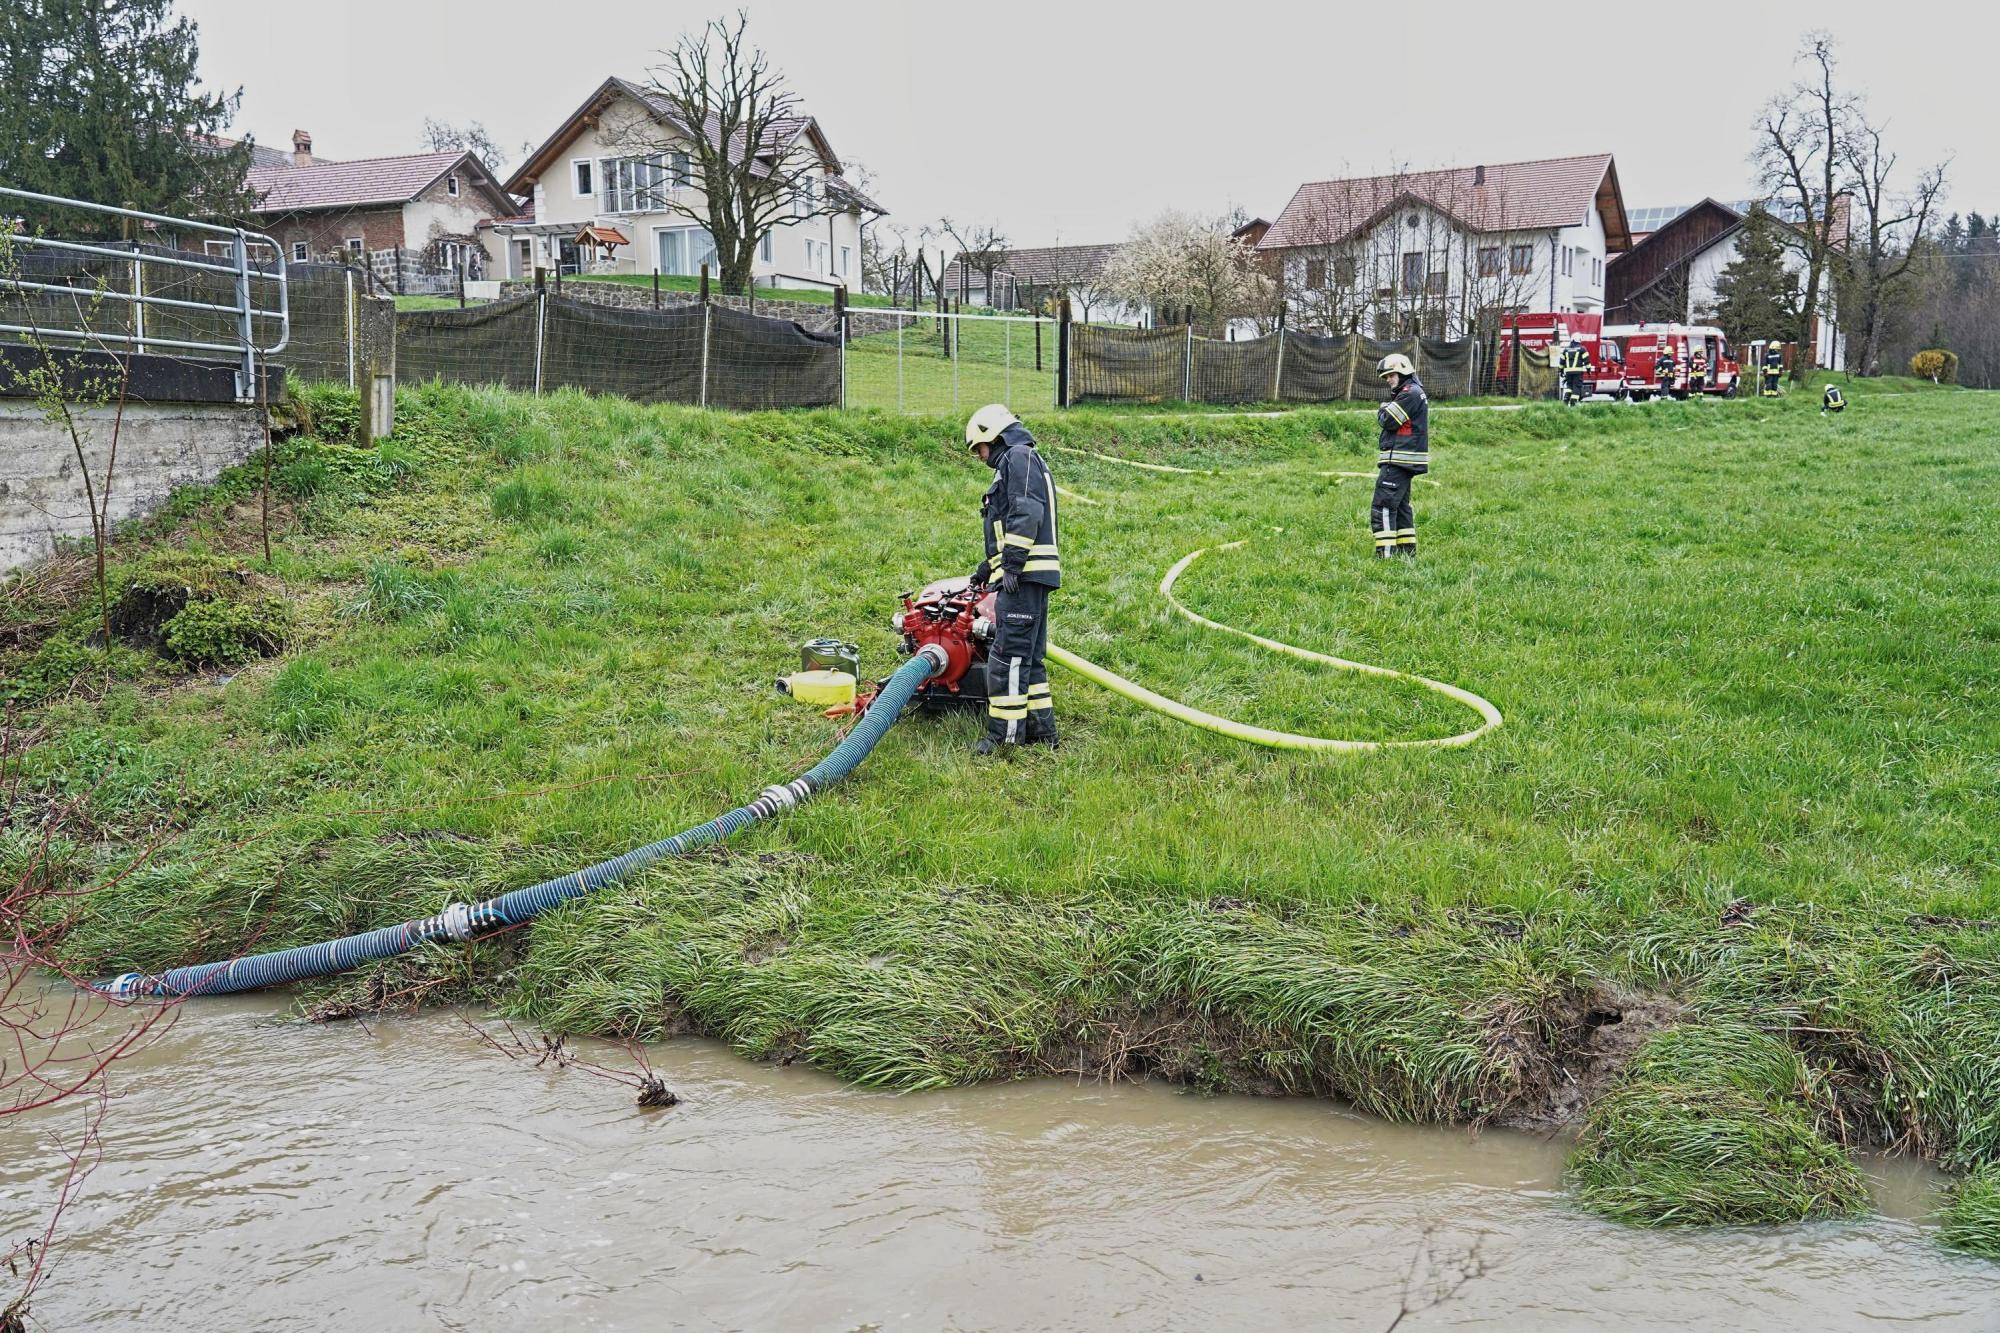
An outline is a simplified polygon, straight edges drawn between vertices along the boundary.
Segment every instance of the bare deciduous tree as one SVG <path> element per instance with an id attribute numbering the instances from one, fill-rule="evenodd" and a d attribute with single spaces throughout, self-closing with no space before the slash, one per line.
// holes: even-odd
<path id="1" fill-rule="evenodd" d="M 940 218 L 938 230 L 953 242 L 957 252 L 955 261 L 963 268 L 982 274 L 988 304 L 999 305 L 994 288 L 995 275 L 1003 268 L 1010 241 L 995 223 L 959 222 L 948 216 Z"/>
<path id="2" fill-rule="evenodd" d="M 420 144 L 428 152 L 471 151 L 490 169 L 498 173 L 504 160 L 498 146 L 481 122 L 471 121 L 462 128 L 426 116 L 420 136 Z"/>
<path id="3" fill-rule="evenodd" d="M 713 239 L 722 288 L 731 293 L 749 290 L 759 244 L 777 226 L 847 211 L 851 204 L 825 185 L 822 158 L 803 141 L 799 99 L 748 36 L 748 13 L 740 10 L 734 20 L 714 19 L 698 32 L 683 35 L 650 72 L 643 89 L 653 111 L 604 136 L 635 159 L 633 188 L 652 207 L 702 225 Z M 673 154 L 686 153 L 687 179 L 682 181 Z"/>
<path id="4" fill-rule="evenodd" d="M 1907 192 L 1897 191 L 1890 182 L 1898 157 L 1884 148 L 1881 128 L 1868 123 L 1858 104 L 1842 150 L 1859 215 L 1859 226 L 1848 247 L 1846 270 L 1848 296 L 1856 305 L 1851 322 L 1862 338 L 1859 372 L 1869 376 L 1880 374 L 1880 352 L 1888 306 L 1899 296 L 1930 225 L 1933 208 L 1945 185 L 1944 163 L 1925 170 Z"/>
<path id="5" fill-rule="evenodd" d="M 1750 158 L 1757 171 L 1761 197 L 1785 204 L 1797 217 L 1786 219 L 1794 225 L 1779 230 L 1785 246 L 1803 260 L 1804 283 L 1795 341 L 1804 353 L 1793 360 L 1792 379 L 1803 382 L 1815 357 L 1815 322 L 1822 309 L 1838 245 L 1837 229 L 1843 171 L 1854 108 L 1853 100 L 1836 87 L 1835 42 L 1829 32 L 1808 33 L 1798 60 L 1809 65 L 1806 76 L 1768 102 L 1758 118 L 1756 145 Z"/>

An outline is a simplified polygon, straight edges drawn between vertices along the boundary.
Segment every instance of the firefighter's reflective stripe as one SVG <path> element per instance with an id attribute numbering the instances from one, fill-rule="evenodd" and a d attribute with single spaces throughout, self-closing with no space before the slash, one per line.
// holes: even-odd
<path id="1" fill-rule="evenodd" d="M 1030 704 L 1030 696 L 1026 694 L 994 696 L 989 700 L 989 716 L 1003 720 L 1025 720 Z"/>
<path id="2" fill-rule="evenodd" d="M 1387 449 L 1378 451 L 1378 463 L 1393 463 L 1401 465 L 1420 465 L 1427 466 L 1429 462 L 1428 451 L 1422 450 Z"/>
<path id="3" fill-rule="evenodd" d="M 1398 404 L 1393 401 L 1389 401 L 1383 405 L 1383 411 L 1389 419 L 1398 427 L 1405 425 L 1409 422 L 1409 414 Z"/>
<path id="4" fill-rule="evenodd" d="M 1036 545 L 1030 536 L 1002 532 L 1001 541 L 1003 546 L 1009 545 L 1032 549 Z"/>
<path id="5" fill-rule="evenodd" d="M 1027 693 L 1027 709 L 1031 711 L 1052 710 L 1051 686 L 1046 681 L 1029 685 Z"/>

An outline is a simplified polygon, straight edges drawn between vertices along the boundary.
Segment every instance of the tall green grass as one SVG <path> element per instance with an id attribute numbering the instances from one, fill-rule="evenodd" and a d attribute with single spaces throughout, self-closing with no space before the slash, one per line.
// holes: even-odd
<path id="1" fill-rule="evenodd" d="M 1418 488 L 1419 564 L 1372 562 L 1362 479 L 1374 441 L 1366 416 L 1304 410 L 1269 419 L 1026 412 L 1047 440 L 1221 474 L 1172 477 L 1051 451 L 1058 481 L 1103 503 L 1062 507 L 1066 585 L 1053 602 L 1057 641 L 1195 706 L 1284 730 L 1377 739 L 1450 734 L 1465 715 L 1428 691 L 1287 662 L 1172 617 L 1155 591 L 1162 571 L 1193 547 L 1253 538 L 1205 561 L 1177 589 L 1201 613 L 1272 637 L 1463 684 L 1497 703 L 1508 725 L 1469 749 L 1329 758 L 1266 752 L 1183 727 L 1058 674 L 1065 749 L 975 764 L 973 718 L 910 718 L 847 786 L 716 854 L 657 872 L 500 940 L 422 960 L 468 993 L 564 1031 L 712 1031 L 756 1055 L 804 1057 L 856 1080 L 905 1089 L 1051 1071 L 1160 1072 L 1206 1085 L 1334 1094 L 1402 1119 L 1479 1120 L 1530 1111 L 1580 1058 L 1586 1010 L 1616 989 L 1668 990 L 1688 1002 L 1686 1023 L 1593 1110 L 1577 1172 L 1582 1200 L 1637 1221 L 1717 1221 L 1846 1213 L 1858 1200 L 1843 1146 L 1888 1143 L 1964 1170 L 2000 1159 L 2000 793 L 1999 464 L 2000 404 L 1972 393 L 1861 396 L 1831 420 L 1809 398 L 1438 415 L 1436 486 Z M 43 704 L 32 780 L 57 793 L 92 789 L 107 843 L 168 821 L 179 839 L 91 906 L 69 947 L 105 969 L 184 962 L 383 924 L 537 880 L 703 820 L 824 754 L 836 725 L 770 690 L 804 637 L 852 637 L 878 675 L 895 663 L 894 595 L 973 561 L 985 471 L 963 452 L 957 419 L 828 412 L 734 416 L 584 397 L 430 387 L 403 395 L 396 468 L 358 465 L 335 439 L 288 455 L 320 464 L 278 551 L 298 630 L 286 657 L 193 691 L 141 662 L 105 697 Z M 145 540 L 246 550 L 229 480 Z"/>

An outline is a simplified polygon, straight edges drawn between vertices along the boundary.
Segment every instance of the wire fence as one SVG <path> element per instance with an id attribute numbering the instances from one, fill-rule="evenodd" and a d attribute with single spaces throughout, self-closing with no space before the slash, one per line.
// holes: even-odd
<path id="1" fill-rule="evenodd" d="M 1057 405 L 1057 366 L 1061 343 L 1059 321 L 1037 316 L 847 308 L 839 319 L 844 372 L 842 405 L 904 413 L 955 413 L 990 402 Z"/>

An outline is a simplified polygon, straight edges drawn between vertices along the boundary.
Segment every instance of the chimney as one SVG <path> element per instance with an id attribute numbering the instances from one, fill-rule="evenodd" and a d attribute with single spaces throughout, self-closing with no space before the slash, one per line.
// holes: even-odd
<path id="1" fill-rule="evenodd" d="M 293 148 L 293 165 L 298 168 L 313 165 L 312 148 L 312 138 L 309 132 L 302 129 L 295 129 L 292 136 Z"/>
<path id="2" fill-rule="evenodd" d="M 1486 168 L 1483 164 L 1475 167 L 1475 175 L 1473 184 L 1476 186 L 1483 186 L 1486 182 Z"/>

